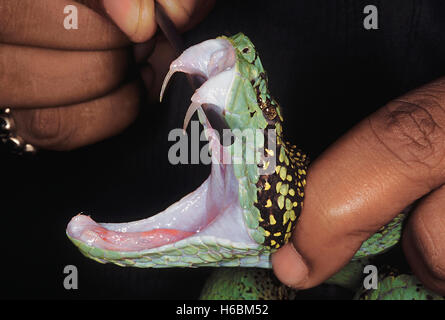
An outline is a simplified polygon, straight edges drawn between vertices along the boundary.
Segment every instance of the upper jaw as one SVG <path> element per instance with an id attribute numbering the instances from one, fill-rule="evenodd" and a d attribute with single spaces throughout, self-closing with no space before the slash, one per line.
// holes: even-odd
<path id="1" fill-rule="evenodd" d="M 170 69 L 165 78 L 160 95 L 161 101 L 168 83 L 174 73 L 181 72 L 200 76 L 207 80 L 225 70 L 227 70 L 235 66 L 236 60 L 236 55 L 235 50 L 232 45 L 228 40 L 221 38 L 208 40 L 187 49 L 175 60 L 170 64 Z"/>
<path id="2" fill-rule="evenodd" d="M 202 77 L 205 81 L 195 92 L 192 97 L 190 106 L 187 111 L 184 120 L 184 131 L 193 115 L 198 109 L 201 113 L 206 106 L 212 106 L 213 111 L 216 110 L 219 117 L 224 120 L 224 111 L 227 105 L 227 101 L 235 74 L 236 56 L 235 50 L 230 41 L 224 38 L 218 38 L 216 39 L 208 40 L 187 49 L 177 59 L 172 62 L 168 73 L 164 80 L 161 91 L 161 101 L 168 84 L 174 73 L 181 72 L 191 75 Z M 211 124 L 202 120 L 202 124 L 207 127 Z M 206 116 L 206 111 L 203 115 Z"/>

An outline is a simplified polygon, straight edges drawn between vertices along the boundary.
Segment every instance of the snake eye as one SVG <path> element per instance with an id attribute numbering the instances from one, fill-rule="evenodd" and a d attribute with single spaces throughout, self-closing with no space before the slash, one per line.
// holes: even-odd
<path id="1" fill-rule="evenodd" d="M 247 62 L 252 63 L 254 62 L 256 56 L 255 49 L 254 47 L 248 44 L 244 46 L 242 46 L 239 50 L 245 60 L 247 60 Z"/>

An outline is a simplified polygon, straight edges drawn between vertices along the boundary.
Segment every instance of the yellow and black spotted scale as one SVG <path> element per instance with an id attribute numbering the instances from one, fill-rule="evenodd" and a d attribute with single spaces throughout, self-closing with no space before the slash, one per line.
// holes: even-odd
<path id="1" fill-rule="evenodd" d="M 278 249 L 288 241 L 296 224 L 302 208 L 303 207 L 304 189 L 306 182 L 307 169 L 309 162 L 308 156 L 295 146 L 284 140 L 282 130 L 282 124 L 283 120 L 278 104 L 267 94 L 265 102 L 259 94 L 259 90 L 257 90 L 257 97 L 259 105 L 268 123 L 267 129 L 276 129 L 276 145 L 275 152 L 266 146 L 264 150 L 265 155 L 275 157 L 276 163 L 274 174 L 264 175 L 260 175 L 259 179 L 256 185 L 258 189 L 257 194 L 257 201 L 254 205 L 259 209 L 261 217 L 259 224 L 265 231 L 264 235 L 265 239 L 263 245 L 274 249 Z M 265 162 L 259 165 L 264 166 L 270 165 Z"/>

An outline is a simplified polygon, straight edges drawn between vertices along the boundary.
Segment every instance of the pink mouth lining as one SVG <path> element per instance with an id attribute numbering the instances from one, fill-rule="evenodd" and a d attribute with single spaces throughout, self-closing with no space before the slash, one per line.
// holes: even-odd
<path id="1" fill-rule="evenodd" d="M 79 215 L 74 217 L 71 223 L 82 224 L 86 226 L 81 235 L 80 239 L 84 240 L 87 243 L 106 250 L 117 251 L 139 251 L 158 247 L 170 243 L 179 241 L 195 234 L 197 232 L 192 232 L 173 229 L 168 229 L 162 228 L 139 232 L 124 232 L 107 229 L 94 221 L 89 216 Z"/>
<path id="2" fill-rule="evenodd" d="M 239 208 L 238 193 L 238 183 L 233 173 L 233 169 L 228 170 L 227 165 L 218 162 L 219 155 L 225 152 L 218 139 L 210 134 L 210 149 L 220 152 L 212 152 L 213 161 L 211 174 L 200 187 L 162 212 L 147 219 L 126 223 L 115 224 L 111 223 L 97 223 L 88 216 L 79 214 L 72 219 L 68 225 L 67 230 L 68 235 L 89 245 L 103 249 L 117 251 L 138 251 L 160 247 L 199 234 L 204 234 L 206 229 L 213 224 L 213 230 L 224 230 L 224 223 L 220 222 L 222 216 L 237 212 Z M 226 223 L 230 226 L 230 220 Z"/>
<path id="3" fill-rule="evenodd" d="M 233 172 L 233 167 L 224 164 L 220 161 L 227 153 L 210 130 L 208 136 L 212 153 L 212 171 L 208 179 L 196 190 L 172 205 L 164 211 L 152 217 L 134 222 L 117 224 L 111 223 L 104 223 L 98 224 L 89 217 L 84 215 L 78 215 L 73 218 L 68 225 L 67 230 L 68 235 L 91 246 L 103 249 L 117 251 L 138 251 L 155 248 L 176 242 L 192 236 L 209 235 L 245 242 L 251 242 L 245 228 L 238 197 L 238 182 Z M 205 75 L 208 80 L 195 94 L 191 99 L 201 104 L 212 98 L 217 100 L 211 102 L 223 109 L 233 73 L 226 70 L 234 66 L 235 60 L 234 49 L 227 40 L 217 39 L 207 41 L 185 51 L 183 55 L 172 63 L 172 68 L 167 77 L 167 81 L 175 71 L 180 71 Z M 205 127 L 211 129 L 210 123 L 206 120 Z M 164 84 L 162 92 L 166 89 Z"/>

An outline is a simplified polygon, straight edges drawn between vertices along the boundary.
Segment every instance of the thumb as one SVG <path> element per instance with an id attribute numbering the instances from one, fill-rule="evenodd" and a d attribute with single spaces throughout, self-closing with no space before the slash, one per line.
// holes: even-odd
<path id="1" fill-rule="evenodd" d="M 128 37 L 134 42 L 143 42 L 151 38 L 155 34 L 156 30 L 155 12 L 154 5 L 154 0 L 97 0 L 102 7 L 101 8 Z"/>
<path id="2" fill-rule="evenodd" d="M 143 42 L 151 38 L 155 34 L 156 30 L 155 11 L 154 0 L 74 0 L 93 10 L 103 16 L 112 20 L 116 26 L 120 28 L 122 32 L 126 34 L 128 38 L 134 42 Z"/>
<path id="3" fill-rule="evenodd" d="M 153 37 L 157 29 L 157 23 L 155 17 L 155 0 L 77 0 L 98 12 L 106 15 L 134 42 L 144 42 Z M 189 29 L 205 17 L 214 5 L 214 0 L 159 0 L 157 1 L 179 30 L 183 31 Z"/>
<path id="4" fill-rule="evenodd" d="M 381 227 L 389 222 L 408 205 L 445 183 L 445 133 L 442 129 L 445 125 L 445 114 L 443 110 L 445 103 L 445 80 L 439 80 L 414 91 L 390 103 L 360 123 L 332 146 L 312 164 L 308 171 L 305 204 L 299 221 L 293 233 L 292 242 L 275 253 L 271 259 L 276 276 L 285 284 L 302 289 L 315 286 L 323 282 L 347 264 L 364 241 Z"/>

